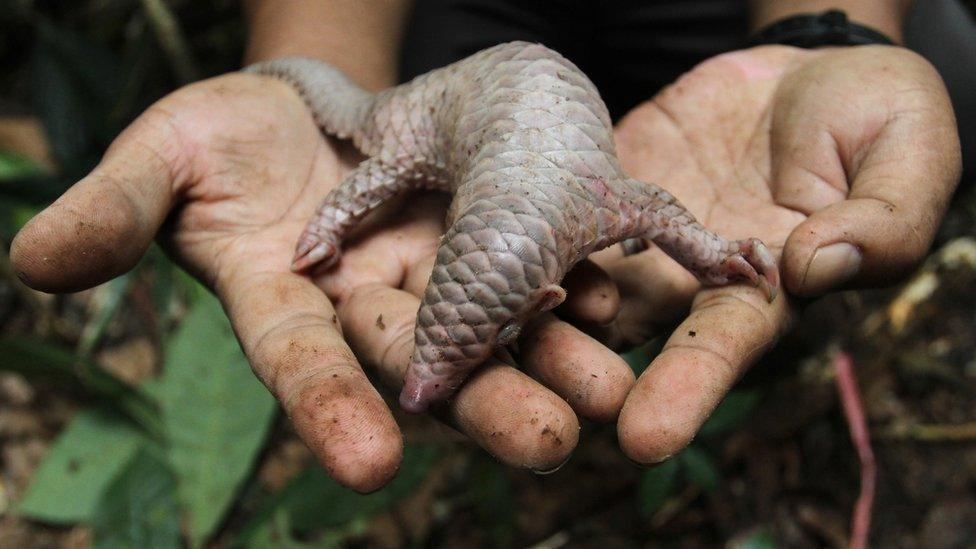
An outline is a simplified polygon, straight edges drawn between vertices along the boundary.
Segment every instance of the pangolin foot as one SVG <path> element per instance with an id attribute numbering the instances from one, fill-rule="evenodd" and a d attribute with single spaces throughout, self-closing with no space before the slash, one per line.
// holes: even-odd
<path id="1" fill-rule="evenodd" d="M 340 256 L 338 244 L 308 235 L 303 235 L 296 248 L 291 265 L 291 270 L 297 272 L 304 270 L 314 265 L 321 263 L 323 269 L 327 269 L 337 262 Z"/>
<path id="2" fill-rule="evenodd" d="M 777 294 L 779 283 L 779 276 L 778 269 L 775 259 L 763 242 L 755 238 L 750 238 L 732 243 L 739 251 L 732 253 L 722 261 L 721 266 L 724 273 L 729 279 L 740 277 L 749 280 L 764 293 L 768 301 L 772 302 Z"/>

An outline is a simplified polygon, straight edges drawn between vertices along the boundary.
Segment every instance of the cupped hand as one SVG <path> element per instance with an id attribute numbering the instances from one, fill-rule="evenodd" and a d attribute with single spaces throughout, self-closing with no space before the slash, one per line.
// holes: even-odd
<path id="1" fill-rule="evenodd" d="M 321 136 L 303 102 L 289 87 L 273 79 L 234 73 L 188 86 L 156 103 L 117 138 L 95 170 L 27 224 L 11 245 L 11 259 L 24 282 L 47 292 L 66 292 L 91 287 L 131 269 L 156 237 L 173 258 L 217 293 L 255 372 L 279 401 L 310 448 L 338 481 L 359 491 L 374 491 L 394 477 L 402 455 L 402 438 L 391 411 L 364 373 L 356 356 L 397 390 L 412 351 L 414 320 L 443 227 L 447 198 L 435 195 L 413 196 L 376 212 L 346 245 L 339 268 L 311 277 L 288 270 L 297 238 L 319 201 L 359 159 Z M 633 382 L 633 375 L 613 353 L 551 316 L 537 322 L 525 347 L 525 364 L 536 379 L 511 366 L 495 363 L 480 369 L 442 412 L 442 417 L 506 463 L 538 470 L 554 469 L 566 459 L 577 443 L 579 424 L 574 409 L 587 418 L 613 420 Z M 583 276 L 581 286 L 595 290 L 583 303 L 591 318 L 607 320 L 617 305 L 610 280 Z M 590 345 L 589 361 L 562 368 L 543 347 Z"/>
<path id="2" fill-rule="evenodd" d="M 641 464 L 659 462 L 684 447 L 748 365 L 765 353 L 788 327 L 798 304 L 793 296 L 814 297 L 833 289 L 877 286 L 892 282 L 915 266 L 925 254 L 960 176 L 960 153 L 952 109 L 939 76 L 927 62 L 905 49 L 879 46 L 810 50 L 773 46 L 724 54 L 701 64 L 651 100 L 635 109 L 617 126 L 616 139 L 624 169 L 634 178 L 657 183 L 675 194 L 707 227 L 729 238 L 760 237 L 779 258 L 785 293 L 769 304 L 758 290 L 742 284 L 702 290 L 692 277 L 658 249 L 623 258 L 617 246 L 592 257 L 619 285 L 621 310 L 612 322 L 589 330 L 612 347 L 638 343 L 681 319 L 660 353 L 638 379 L 619 416 L 618 435 L 624 452 Z"/>

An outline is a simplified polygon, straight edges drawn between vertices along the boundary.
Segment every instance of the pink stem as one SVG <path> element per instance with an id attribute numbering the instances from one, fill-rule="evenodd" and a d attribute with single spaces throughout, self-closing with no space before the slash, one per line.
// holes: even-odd
<path id="1" fill-rule="evenodd" d="M 837 385 L 852 441 L 857 451 L 861 465 L 861 480 L 860 493 L 857 500 L 852 521 L 850 543 L 849 547 L 853 549 L 863 549 L 867 544 L 876 484 L 876 463 L 870 440 L 867 424 L 856 377 L 853 372 L 853 359 L 846 351 L 837 351 L 833 358 L 833 364 L 836 374 Z"/>

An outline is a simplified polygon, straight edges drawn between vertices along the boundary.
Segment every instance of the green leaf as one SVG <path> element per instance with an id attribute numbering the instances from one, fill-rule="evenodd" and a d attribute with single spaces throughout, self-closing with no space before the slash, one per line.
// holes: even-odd
<path id="1" fill-rule="evenodd" d="M 40 211 L 40 208 L 27 205 L 19 205 L 13 207 L 11 211 L 11 221 L 16 230 L 20 229 L 32 218 Z"/>
<path id="2" fill-rule="evenodd" d="M 276 410 L 275 400 L 253 375 L 217 299 L 208 294 L 196 302 L 168 343 L 165 367 L 158 390 L 168 445 L 169 461 L 177 478 L 179 499 L 188 516 L 188 532 L 192 545 L 200 546 L 220 524 L 241 485 L 245 481 L 262 446 Z"/>
<path id="3" fill-rule="evenodd" d="M 170 333 L 170 329 L 173 324 L 174 316 L 174 311 L 178 302 L 181 306 L 187 300 L 178 300 L 178 286 L 176 282 L 177 274 L 180 269 L 174 264 L 170 260 L 158 246 L 154 245 L 148 251 L 143 260 L 143 271 L 151 275 L 151 293 L 154 309 L 157 314 L 156 330 L 159 336 Z"/>
<path id="4" fill-rule="evenodd" d="M 761 527 L 754 530 L 741 539 L 732 540 L 729 544 L 730 549 L 776 549 L 778 545 L 775 538 L 768 528 Z"/>
<path id="5" fill-rule="evenodd" d="M 388 486 L 372 494 L 362 495 L 341 486 L 327 476 L 325 470 L 318 466 L 312 467 L 309 473 L 309 485 L 303 487 L 301 483 L 295 485 L 296 497 L 287 504 L 293 527 L 300 532 L 310 532 L 320 528 L 340 526 L 354 519 L 366 517 L 388 508 L 397 501 L 410 493 L 426 476 L 438 453 L 437 447 L 433 445 L 416 445 L 405 448 L 403 461 L 396 477 Z M 319 489 L 309 488 L 316 485 Z"/>
<path id="6" fill-rule="evenodd" d="M 722 434 L 739 427 L 752 415 L 759 403 L 762 394 L 755 390 L 738 390 L 729 393 L 698 432 L 698 437 L 706 438 Z"/>
<path id="7" fill-rule="evenodd" d="M 265 507 L 242 533 L 233 545 L 237 547 L 266 547 L 263 541 L 272 538 L 278 540 L 290 538 L 292 529 L 306 537 L 323 530 L 335 529 L 366 518 L 390 506 L 408 494 L 425 478 L 439 453 L 438 447 L 430 444 L 405 446 L 403 461 L 397 477 L 386 487 L 372 494 L 362 495 L 341 486 L 328 477 L 324 469 L 316 464 L 308 468 Z M 284 522 L 288 525 L 288 530 L 279 529 Z"/>
<path id="8" fill-rule="evenodd" d="M 4 195 L 5 181 L 0 180 L 0 239 L 10 242 L 21 228 L 40 210 L 38 207 L 28 205 L 17 199 L 7 199 Z"/>
<path id="9" fill-rule="evenodd" d="M 718 487 L 720 476 L 711 458 L 703 451 L 695 446 L 689 446 L 679 456 L 685 466 L 686 472 L 690 481 L 705 491 L 712 491 Z"/>
<path id="10" fill-rule="evenodd" d="M 337 549 L 342 546 L 342 540 L 341 533 L 328 532 L 323 538 L 312 542 L 300 541 L 295 538 L 287 512 L 283 509 L 279 509 L 264 526 L 255 532 L 243 545 L 239 542 L 231 546 L 254 549 Z"/>
<path id="11" fill-rule="evenodd" d="M 86 36 L 41 17 L 35 17 L 35 47 L 31 67 L 31 91 L 36 111 L 43 123 L 53 151 L 64 173 L 78 175 L 88 171 L 96 162 L 101 150 L 119 129 L 120 118 L 114 112 L 123 92 L 127 73 L 120 56 Z"/>
<path id="12" fill-rule="evenodd" d="M 511 547 L 516 531 L 517 509 L 511 485 L 502 467 L 489 457 L 481 455 L 473 466 L 473 470 L 469 481 L 469 498 L 474 504 L 477 517 L 481 527 L 488 532 L 493 546 L 498 547 Z"/>
<path id="13" fill-rule="evenodd" d="M 80 411 L 55 442 L 36 471 L 26 493 L 17 505 L 17 510 L 26 517 L 55 523 L 71 523 L 89 520 L 103 491 L 137 451 L 147 443 L 147 438 L 122 417 L 103 410 Z"/>
<path id="14" fill-rule="evenodd" d="M 288 515 L 283 509 L 279 509 L 258 529 L 254 530 L 244 545 L 238 542 L 238 546 L 256 549 L 274 548 L 289 549 L 307 549 L 307 545 L 294 539 Z"/>
<path id="15" fill-rule="evenodd" d="M 12 177 L 5 179 L 0 178 L 0 200 L 5 207 L 17 202 L 22 206 L 30 206 L 37 208 L 47 205 L 63 194 L 65 190 L 74 183 L 74 177 L 70 176 L 41 173 L 26 177 Z"/>
<path id="16" fill-rule="evenodd" d="M 122 548 L 180 548 L 180 517 L 175 495 L 175 480 L 163 462 L 146 449 L 138 452 L 104 492 L 92 519 L 95 549 Z"/>
<path id="17" fill-rule="evenodd" d="M 661 507 L 672 493 L 677 483 L 679 467 L 678 459 L 669 459 L 644 473 L 639 485 L 638 492 L 642 511 L 646 516 L 650 516 Z"/>
<path id="18" fill-rule="evenodd" d="M 61 64 L 83 90 L 104 105 L 111 105 L 116 99 L 124 84 L 124 68 L 120 56 L 87 36 L 47 19 L 37 18 L 37 40 L 42 43 Z"/>
<path id="19" fill-rule="evenodd" d="M 45 378 L 63 384 L 74 384 L 97 398 L 100 402 L 111 405 L 131 418 L 155 438 L 161 435 L 161 428 L 158 410 L 155 402 L 137 388 L 126 384 L 103 369 L 92 360 L 76 356 L 73 352 L 49 342 L 24 338 L 0 339 L 0 370 L 14 371 L 32 379 Z"/>
<path id="20" fill-rule="evenodd" d="M 124 298 L 132 284 L 133 277 L 131 272 L 111 280 L 95 289 L 95 308 L 84 328 L 79 340 L 76 350 L 78 355 L 88 357 L 100 342 L 110 322 L 121 307 Z"/>
<path id="21" fill-rule="evenodd" d="M 15 153 L 4 151 L 0 151 L 0 180 L 5 180 L 17 178 L 25 178 L 40 174 L 42 171 L 40 167 L 28 158 Z"/>
<path id="22" fill-rule="evenodd" d="M 43 123 L 55 156 L 60 162 L 79 166 L 89 153 L 95 133 L 86 113 L 88 107 L 69 66 L 60 56 L 57 46 L 59 32 L 47 23 L 39 22 L 37 29 L 34 54 L 31 66 L 31 92 L 35 109 Z"/>

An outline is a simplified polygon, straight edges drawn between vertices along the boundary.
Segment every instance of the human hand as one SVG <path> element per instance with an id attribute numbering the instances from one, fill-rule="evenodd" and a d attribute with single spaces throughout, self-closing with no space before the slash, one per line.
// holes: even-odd
<path id="1" fill-rule="evenodd" d="M 395 474 L 402 454 L 402 437 L 390 410 L 363 371 L 353 353 L 397 389 L 413 348 L 413 323 L 443 227 L 447 200 L 435 195 L 415 196 L 375 213 L 346 243 L 339 267 L 312 279 L 288 270 L 297 237 L 320 200 L 358 160 L 322 138 L 302 100 L 288 86 L 272 79 L 247 74 L 233 74 L 191 85 L 159 101 L 117 138 L 97 168 L 24 227 L 11 246 L 11 260 L 27 285 L 49 292 L 75 291 L 101 283 L 132 268 L 156 236 L 176 261 L 217 293 L 255 372 L 278 399 L 304 440 L 337 481 L 363 492 L 382 487 Z M 512 367 L 496 363 L 479 369 L 443 412 L 443 418 L 506 463 L 538 470 L 550 470 L 564 461 L 576 445 L 579 427 L 573 408 L 587 418 L 613 420 L 633 382 L 633 374 L 614 354 L 550 316 L 533 326 L 534 341 L 526 341 L 526 368 L 572 402 L 573 407 L 541 383 Z M 608 320 L 616 305 L 609 279 L 583 277 L 596 296 L 585 304 L 591 319 Z M 554 369 L 552 355 L 543 351 L 549 343 L 568 349 L 589 344 L 591 361 Z M 593 390 L 580 389 L 581 382 L 595 386 Z"/>
<path id="2" fill-rule="evenodd" d="M 619 285 L 621 309 L 614 322 L 590 331 L 611 346 L 639 343 L 688 314 L 629 393 L 618 420 L 618 436 L 624 452 L 636 462 L 655 464 L 683 448 L 746 368 L 768 350 L 789 325 L 798 305 L 789 295 L 807 298 L 840 288 L 872 287 L 892 282 L 912 269 L 925 255 L 960 176 L 960 154 L 953 113 L 940 78 L 928 63 L 905 49 L 879 46 L 806 50 L 774 45 L 721 55 L 698 66 L 652 100 L 633 110 L 617 127 L 616 138 L 624 170 L 634 178 L 657 183 L 675 194 L 704 225 L 729 239 L 760 237 L 779 258 L 785 294 L 769 304 L 757 290 L 740 284 L 702 290 L 690 275 L 657 249 L 623 258 L 618 246 L 592 256 Z"/>

